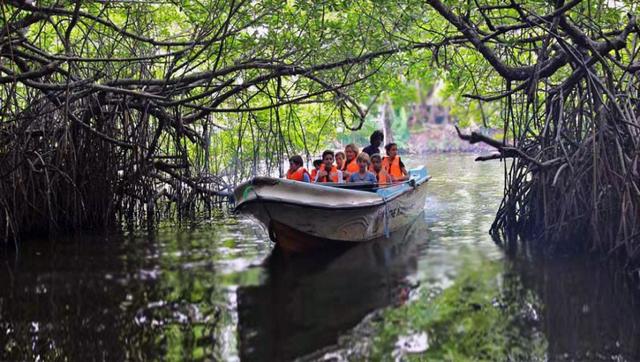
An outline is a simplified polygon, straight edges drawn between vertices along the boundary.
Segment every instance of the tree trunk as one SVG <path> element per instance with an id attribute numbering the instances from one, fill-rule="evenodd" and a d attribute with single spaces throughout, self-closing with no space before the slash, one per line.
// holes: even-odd
<path id="1" fill-rule="evenodd" d="M 392 117 L 392 107 L 390 101 L 385 101 L 380 107 L 379 117 L 378 121 L 381 126 L 383 130 L 385 144 L 388 143 L 393 142 L 393 135 L 391 127 Z"/>

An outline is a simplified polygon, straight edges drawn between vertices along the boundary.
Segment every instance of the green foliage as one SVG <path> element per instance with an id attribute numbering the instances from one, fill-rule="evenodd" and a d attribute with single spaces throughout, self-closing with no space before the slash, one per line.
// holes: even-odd
<path id="1" fill-rule="evenodd" d="M 393 117 L 391 127 L 394 137 L 394 142 L 396 142 L 400 148 L 405 148 L 408 144 L 409 139 L 408 116 L 406 111 L 406 107 L 399 107 L 393 110 Z"/>
<path id="2" fill-rule="evenodd" d="M 360 130 L 353 132 L 345 131 L 342 127 L 338 126 L 337 131 L 336 137 L 338 142 L 345 145 L 351 143 L 355 143 L 356 145 L 360 145 L 365 146 L 369 144 L 369 137 L 375 130 L 379 130 L 381 127 L 378 121 L 379 115 L 375 114 L 367 116 Z"/>

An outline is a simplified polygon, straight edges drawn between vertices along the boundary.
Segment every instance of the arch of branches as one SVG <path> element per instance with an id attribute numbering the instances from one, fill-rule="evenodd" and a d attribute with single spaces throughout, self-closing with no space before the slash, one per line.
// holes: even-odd
<path id="1" fill-rule="evenodd" d="M 312 156 L 321 145 L 322 133 L 339 121 L 348 129 L 359 129 L 367 109 L 351 96 L 356 86 L 373 76 L 391 56 L 403 51 L 430 47 L 425 43 L 384 44 L 383 30 L 369 31 L 380 19 L 371 16 L 372 4 L 362 3 L 356 8 L 340 3 L 250 1 L 244 0 L 176 2 L 134 1 L 74 1 L 70 2 L 14 0 L 0 3 L 3 24 L 0 29 L 0 234 L 5 240 L 26 233 L 46 233 L 83 228 L 100 228 L 124 221 L 152 220 L 166 211 L 173 216 L 192 215 L 196 210 L 219 203 L 237 181 L 259 172 L 269 172 L 283 165 L 283 157 L 294 152 Z M 388 22 L 395 29 L 402 29 L 401 16 Z"/>

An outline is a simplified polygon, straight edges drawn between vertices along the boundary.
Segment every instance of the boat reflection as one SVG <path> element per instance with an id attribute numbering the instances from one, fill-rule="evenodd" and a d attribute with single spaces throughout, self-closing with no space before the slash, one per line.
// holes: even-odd
<path id="1" fill-rule="evenodd" d="M 263 285 L 242 287 L 237 290 L 239 323 L 239 340 L 240 356 L 242 360 L 289 360 L 306 355 L 319 349 L 336 343 L 339 335 L 358 324 L 366 315 L 377 309 L 401 301 L 408 294 L 406 277 L 416 271 L 418 258 L 418 248 L 427 241 L 425 218 L 421 214 L 413 224 L 392 234 L 388 239 L 384 238 L 335 250 L 325 250 L 320 254 L 291 256 L 276 248 L 265 262 L 268 277 Z"/>

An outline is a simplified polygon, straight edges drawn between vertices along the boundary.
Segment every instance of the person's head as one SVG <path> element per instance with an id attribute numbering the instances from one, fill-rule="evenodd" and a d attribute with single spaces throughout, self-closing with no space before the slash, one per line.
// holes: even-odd
<path id="1" fill-rule="evenodd" d="M 319 159 L 313 161 L 313 165 L 316 170 L 320 169 L 321 165 L 323 164 L 323 160 Z"/>
<path id="2" fill-rule="evenodd" d="M 385 148 L 386 152 L 389 157 L 393 157 L 397 156 L 398 151 L 397 144 L 395 143 L 390 143 L 385 146 Z"/>
<path id="3" fill-rule="evenodd" d="M 295 171 L 299 168 L 303 166 L 303 160 L 301 156 L 299 155 L 293 155 L 289 160 L 290 171 Z"/>
<path id="4" fill-rule="evenodd" d="M 359 151 L 358 147 L 354 144 L 353 143 L 349 144 L 345 147 L 345 151 L 346 161 L 350 162 L 358 156 Z"/>
<path id="5" fill-rule="evenodd" d="M 384 139 L 384 135 L 382 131 L 378 130 L 377 130 L 373 132 L 370 137 L 370 144 L 376 147 L 378 147 L 382 144 Z"/>
<path id="6" fill-rule="evenodd" d="M 339 169 L 343 166 L 345 158 L 345 153 L 341 151 L 339 151 L 335 153 L 335 160 L 336 164 Z"/>
<path id="7" fill-rule="evenodd" d="M 325 150 L 322 155 L 322 160 L 326 170 L 330 170 L 333 165 L 334 159 L 334 152 L 330 150 Z"/>
<path id="8" fill-rule="evenodd" d="M 363 152 L 364 153 L 359 154 L 357 158 L 357 163 L 359 167 L 360 172 L 365 172 L 368 168 L 370 163 L 370 159 L 368 154 Z"/>
<path id="9" fill-rule="evenodd" d="M 380 154 L 376 153 L 377 154 L 373 154 L 370 158 L 373 169 L 377 172 L 379 172 L 382 168 L 382 158 Z"/>

